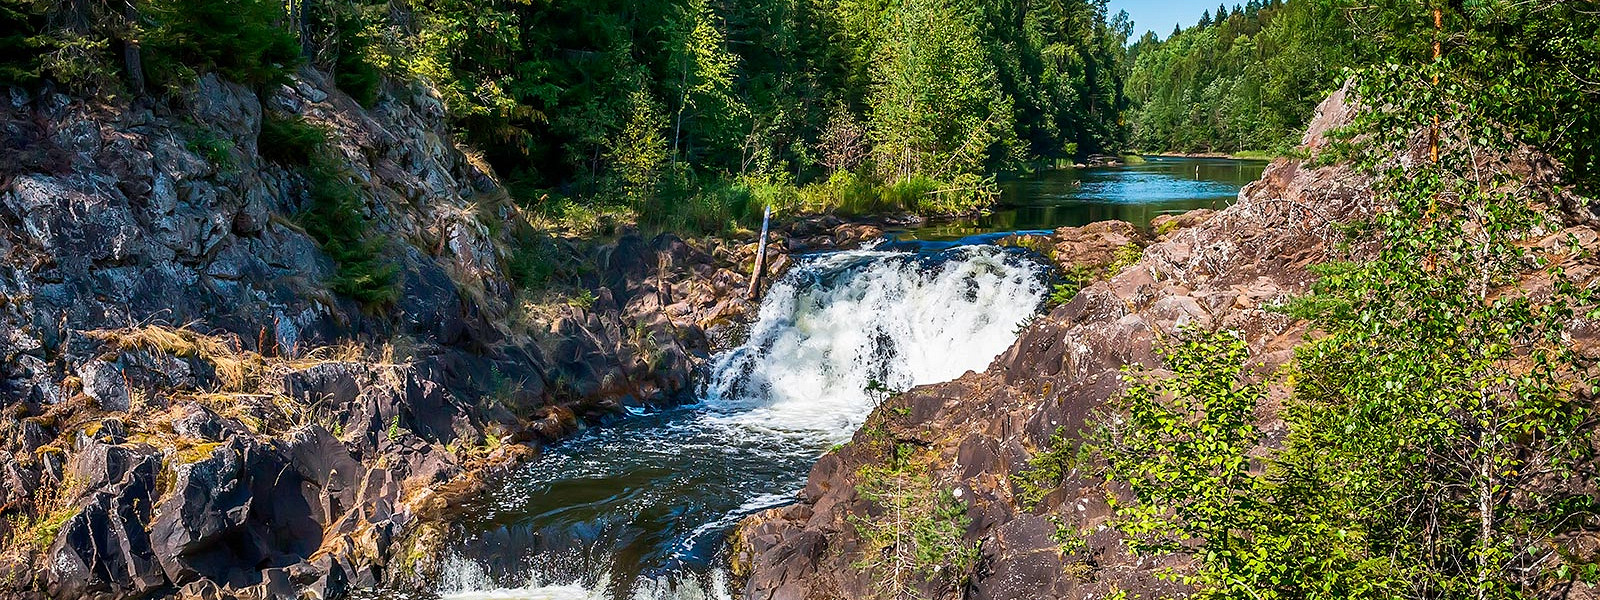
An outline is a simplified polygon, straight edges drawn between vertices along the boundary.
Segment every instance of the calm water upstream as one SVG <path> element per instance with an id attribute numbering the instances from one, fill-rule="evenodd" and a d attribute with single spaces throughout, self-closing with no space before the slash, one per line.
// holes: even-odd
<path id="1" fill-rule="evenodd" d="M 900 232 L 902 239 L 951 240 L 972 235 L 1002 231 L 1040 230 L 1083 225 L 1102 220 L 1123 220 L 1142 227 L 1161 214 L 1177 214 L 1198 208 L 1223 208 L 1233 203 L 1242 187 L 1260 177 L 1268 162 L 1226 159 L 1149 157 L 1143 164 L 1079 169 L 1056 169 L 1001 180 L 1001 197 L 995 210 L 989 215 Z"/>
<path id="2" fill-rule="evenodd" d="M 1012 343 L 1019 325 L 1034 314 L 1047 294 L 1047 268 L 1021 251 L 982 245 L 898 243 L 878 249 L 808 256 L 769 289 L 747 344 L 714 358 L 692 406 L 633 416 L 615 425 L 592 428 L 550 449 L 476 510 L 448 557 L 447 575 L 437 592 L 446 599 L 597 600 L 730 597 L 722 553 L 727 532 L 743 516 L 792 501 L 812 463 L 831 446 L 848 439 L 874 406 L 873 381 L 895 390 L 952 379 L 969 370 L 980 370 Z M 1045 229 L 1116 217 L 1142 224 L 1161 212 L 1227 205 L 1243 184 L 1258 177 L 1265 163 L 1161 158 L 1145 165 L 1052 172 L 1008 182 L 1006 205 L 991 217 L 900 234 L 903 239 L 944 240 L 999 231 Z"/>

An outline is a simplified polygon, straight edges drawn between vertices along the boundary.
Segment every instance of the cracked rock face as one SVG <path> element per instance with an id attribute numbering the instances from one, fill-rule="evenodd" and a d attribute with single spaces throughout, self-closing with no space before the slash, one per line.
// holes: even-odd
<path id="1" fill-rule="evenodd" d="M 302 69 L 292 82 L 260 94 L 209 74 L 172 100 L 88 100 L 49 89 L 7 89 L 0 112 L 0 517 L 0 598 L 137 598 L 174 595 L 197 598 L 341 597 L 356 588 L 423 586 L 438 565 L 430 552 L 463 498 L 482 491 L 494 474 L 575 430 L 582 419 L 609 417 L 626 407 L 678 403 L 690 386 L 690 374 L 715 348 L 739 342 L 739 323 L 756 310 L 743 296 L 756 245 L 746 240 L 685 240 L 626 231 L 607 243 L 555 239 L 555 246 L 590 268 L 568 284 L 593 294 L 592 304 L 559 303 L 533 318 L 526 315 L 507 268 L 515 238 L 500 222 L 520 217 L 495 178 L 455 148 L 440 99 L 424 86 L 391 86 L 373 109 L 363 109 L 314 69 Z M 266 118 L 298 118 L 327 129 L 331 153 L 360 189 L 370 236 L 383 241 L 383 258 L 398 268 L 398 299 L 375 313 L 327 289 L 337 267 L 295 221 L 312 200 L 301 172 L 261 157 L 260 126 Z M 874 227 L 821 217 L 800 223 L 771 249 L 773 271 L 782 269 L 791 250 L 853 246 L 879 235 Z"/>
<path id="2" fill-rule="evenodd" d="M 373 110 L 362 109 L 315 70 L 303 69 L 292 83 L 263 94 L 208 75 L 175 99 L 102 102 L 46 90 L 9 89 L 0 105 L 0 450 L 0 597 L 134 598 L 177 595 L 200 598 L 341 597 L 354 588 L 425 585 L 431 567 L 427 552 L 461 497 L 482 491 L 486 477 L 576 429 L 580 418 L 609 416 L 627 406 L 676 403 L 714 342 L 704 332 L 755 310 L 741 298 L 753 245 L 624 234 L 611 243 L 557 242 L 594 268 L 574 283 L 596 296 L 592 306 L 560 306 L 544 321 L 519 329 L 519 299 L 506 270 L 511 235 L 486 220 L 515 218 L 497 181 L 454 146 L 439 98 L 422 86 L 391 88 Z M 297 117 L 328 129 L 332 153 L 361 189 L 371 235 L 384 241 L 383 257 L 399 268 L 398 301 L 375 314 L 327 290 L 337 267 L 294 221 L 310 201 L 302 174 L 258 155 L 262 119 Z M 827 223 L 812 238 L 829 238 L 842 223 Z"/>

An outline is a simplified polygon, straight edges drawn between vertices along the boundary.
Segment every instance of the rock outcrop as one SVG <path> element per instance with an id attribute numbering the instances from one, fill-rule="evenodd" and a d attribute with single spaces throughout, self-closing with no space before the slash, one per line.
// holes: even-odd
<path id="1" fill-rule="evenodd" d="M 875 467 L 906 462 L 966 503 L 969 523 L 956 546 L 979 548 L 970 570 L 938 568 L 916 585 L 917 597 L 984 599 L 1048 598 L 1099 599 L 1129 591 L 1131 597 L 1172 597 L 1186 590 L 1155 575 L 1164 568 L 1184 566 L 1186 557 L 1150 558 L 1130 555 L 1110 522 L 1114 513 L 1106 498 L 1126 494 L 1083 467 L 1074 467 L 1060 485 L 1039 491 L 1038 503 L 1024 500 L 1014 478 L 1060 434 L 1070 445 L 1125 386 L 1119 371 L 1127 364 L 1159 365 L 1155 347 L 1185 326 L 1234 329 L 1245 334 L 1256 373 L 1268 373 L 1292 358 L 1292 349 L 1309 335 L 1304 324 L 1270 308 L 1287 298 L 1306 292 L 1313 278 L 1307 267 L 1333 256 L 1336 226 L 1379 211 L 1369 179 L 1342 166 L 1315 166 L 1307 160 L 1278 160 L 1240 193 L 1238 204 L 1219 212 L 1200 211 L 1154 223 L 1158 241 L 1144 248 L 1138 260 L 1033 321 L 984 373 L 970 372 L 955 381 L 914 389 L 881 404 L 851 442 L 819 459 L 795 505 L 772 509 L 746 519 L 733 536 L 733 563 L 750 600 L 900 597 L 896 591 L 880 594 L 883 575 L 860 569 L 870 544 L 861 527 L 883 516 L 884 507 L 865 498 L 860 487 Z M 1113 225 L 1066 230 L 1024 245 L 1051 250 L 1065 267 L 1103 265 L 1122 238 L 1140 242 Z M 1547 159 L 1529 150 L 1484 166 L 1553 189 L 1555 168 Z M 1352 110 L 1341 91 L 1322 105 L 1303 143 L 1313 154 L 1326 144 L 1325 132 L 1350 121 Z M 1268 444 L 1281 437 L 1285 427 L 1275 414 L 1286 390 L 1276 389 L 1257 415 Z M 1568 230 L 1551 234 L 1549 243 L 1571 236 L 1596 243 L 1589 212 L 1568 212 Z M 1592 250 L 1567 254 L 1568 272 L 1593 278 Z M 1575 331 L 1575 343 L 1592 347 L 1594 335 Z M 1401 162 L 1427 156 L 1425 140 L 1412 156 L 1396 157 Z"/>
<path id="2" fill-rule="evenodd" d="M 738 322 L 755 307 L 743 297 L 755 245 L 747 241 L 696 241 L 624 231 L 609 241 L 550 239 L 551 251 L 579 264 L 567 300 L 520 291 L 510 275 L 518 243 L 507 224 L 521 218 L 492 173 L 452 143 L 441 100 L 424 86 L 391 86 L 372 109 L 363 109 L 314 69 L 302 69 L 291 83 L 260 92 L 207 75 L 172 99 L 102 102 L 45 89 L 10 89 L 0 105 L 0 489 L 0 597 L 129 598 L 177 595 L 200 598 L 336 598 L 357 587 L 419 585 L 435 566 L 431 552 L 461 496 L 479 492 L 498 469 L 535 454 L 538 446 L 631 406 L 677 402 L 688 387 L 691 373 L 716 345 L 738 340 Z M 381 241 L 382 262 L 397 266 L 396 300 L 368 307 L 329 290 L 339 267 L 296 222 L 314 200 L 305 173 L 262 157 L 262 121 L 296 117 L 326 130 L 335 166 L 359 189 L 371 237 Z M 872 229 L 821 219 L 805 222 L 804 237 L 774 246 L 776 268 L 794 248 L 856 242 Z"/>

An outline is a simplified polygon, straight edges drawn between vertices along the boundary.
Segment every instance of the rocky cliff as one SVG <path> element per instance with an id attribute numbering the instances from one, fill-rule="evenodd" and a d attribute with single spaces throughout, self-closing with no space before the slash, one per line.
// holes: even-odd
<path id="1" fill-rule="evenodd" d="M 1029 245 L 1054 254 L 1068 271 L 1093 272 L 1112 262 L 1115 274 L 1088 287 L 1023 328 L 1016 343 L 985 371 L 898 395 L 879 406 L 852 442 L 824 456 L 815 466 L 796 504 L 763 512 L 743 521 L 734 538 L 734 571 L 745 579 L 744 597 L 755 600 L 897 597 L 993 599 L 1044 598 L 1170 597 L 1186 591 L 1157 572 L 1172 567 L 1182 572 L 1188 557 L 1134 557 L 1111 524 L 1115 511 L 1108 500 L 1127 499 L 1126 490 L 1105 480 L 1090 460 L 1062 459 L 1058 476 L 1037 482 L 1030 474 L 1036 457 L 1074 446 L 1103 419 L 1105 408 L 1124 389 L 1123 366 L 1161 364 L 1156 349 L 1184 327 L 1239 330 L 1251 348 L 1251 370 L 1261 376 L 1286 363 L 1311 331 L 1271 306 L 1306 291 L 1313 278 L 1307 267 L 1333 257 L 1337 226 L 1381 210 L 1368 178 L 1343 167 L 1296 159 L 1277 161 L 1226 210 L 1198 212 L 1156 224 L 1154 240 L 1136 261 L 1116 265 L 1114 248 L 1141 241 L 1136 233 L 1106 224 L 1062 231 Z M 1564 250 L 1556 259 L 1582 285 L 1595 277 L 1594 250 L 1600 247 L 1593 216 L 1558 191 L 1568 228 L 1537 243 L 1553 249 L 1570 235 L 1586 250 Z M 1482 173 L 1507 173 L 1517 185 L 1556 191 L 1558 168 L 1547 158 L 1527 149 L 1514 156 L 1480 157 Z M 1327 147 L 1329 130 L 1349 122 L 1354 111 L 1340 91 L 1321 106 L 1302 144 L 1313 157 Z M 1288 391 L 1277 385 L 1256 416 L 1268 445 L 1285 433 L 1275 411 Z M 1581 321 L 1572 327 L 1573 344 L 1593 349 L 1600 335 Z M 923 547 L 937 547 L 941 565 L 921 565 L 903 546 Z M 1394 157 L 1395 165 L 1427 159 L 1427 140 L 1420 135 L 1411 155 Z M 941 489 L 958 501 L 953 517 Z M 942 523 L 956 523 L 958 530 L 941 534 Z"/>
<path id="2" fill-rule="evenodd" d="M 0 596 L 76 598 L 197 597 L 339 597 L 352 588 L 425 583 L 455 498 L 481 490 L 496 468 L 535 454 L 539 444 L 632 405 L 675 402 L 716 340 L 736 337 L 753 245 L 622 234 L 608 243 L 551 238 L 548 250 L 573 263 L 570 299 L 532 296 L 511 277 L 526 219 L 487 169 L 453 144 L 439 99 L 424 86 L 390 86 L 371 110 L 360 107 L 315 70 L 304 69 L 288 84 L 256 91 L 209 76 L 172 98 L 101 101 L 44 89 L 9 89 L 0 110 L 0 362 Z M 325 130 L 336 170 L 358 191 L 362 216 L 384 264 L 396 265 L 393 301 L 366 305 L 332 291 L 339 268 L 299 220 L 316 200 L 304 171 L 264 158 L 279 149 L 261 147 L 263 119 L 297 118 Z M 834 228 L 857 240 L 862 232 L 831 220 L 802 223 L 816 243 L 834 243 Z"/>

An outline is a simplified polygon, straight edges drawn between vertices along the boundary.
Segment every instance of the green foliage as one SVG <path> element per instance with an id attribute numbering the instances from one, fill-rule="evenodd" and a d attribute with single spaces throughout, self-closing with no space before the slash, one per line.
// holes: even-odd
<path id="1" fill-rule="evenodd" d="M 1600 520 L 1579 466 L 1591 456 L 1592 408 L 1583 396 L 1596 390 L 1589 360 L 1577 354 L 1564 333 L 1579 315 L 1594 318 L 1595 292 L 1574 286 L 1559 265 L 1568 248 L 1545 252 L 1532 243 L 1558 230 L 1553 189 L 1523 185 L 1485 158 L 1516 154 L 1519 123 L 1497 122 L 1505 97 L 1485 93 L 1477 55 L 1415 67 L 1388 65 L 1359 73 L 1354 94 L 1368 107 L 1342 136 L 1356 168 L 1373 176 L 1383 210 L 1366 223 L 1347 228 L 1346 259 L 1318 266 L 1314 291 L 1287 308 L 1321 334 L 1298 349 L 1289 380 L 1295 396 L 1280 411 L 1289 433 L 1276 452 L 1262 453 L 1253 414 L 1264 393 L 1261 385 L 1241 382 L 1245 345 L 1233 336 L 1185 337 L 1163 354 L 1170 376 L 1136 375 L 1123 402 L 1127 422 L 1107 418 L 1105 450 L 1112 478 L 1129 483 L 1136 502 L 1117 508 L 1122 529 L 1139 552 L 1185 552 L 1200 560 L 1197 570 L 1180 578 L 1200 588 L 1202 597 L 1301 598 L 1520 598 L 1584 575 L 1586 561 L 1560 554 L 1548 540 Z M 1415 154 L 1417 133 L 1438 128 L 1439 158 L 1401 161 L 1395 157 Z"/>
<path id="2" fill-rule="evenodd" d="M 367 222 L 363 212 L 365 205 L 361 189 L 351 180 L 351 176 L 336 165 L 333 158 L 320 153 L 303 171 L 309 183 L 311 204 L 299 217 L 299 223 L 337 265 L 337 271 L 329 285 L 333 291 L 356 300 L 369 309 L 376 309 L 391 304 L 398 296 L 396 281 L 399 268 L 383 259 L 383 239 L 369 236 Z"/>
<path id="3" fill-rule="evenodd" d="M 1384 557 L 1410 595 L 1476 594 L 1480 597 L 1518 597 L 1539 571 L 1508 577 L 1514 566 L 1547 562 L 1553 552 L 1538 543 L 1572 524 L 1561 491 L 1579 480 L 1572 463 L 1590 451 L 1579 432 L 1591 410 L 1575 391 L 1594 387 L 1563 334 L 1579 307 L 1594 305 L 1593 292 L 1572 286 L 1563 271 L 1526 244 L 1554 229 L 1547 190 L 1514 186 L 1508 174 L 1485 172 L 1478 162 L 1483 155 L 1516 152 L 1504 126 L 1490 119 L 1499 99 L 1479 94 L 1472 69 L 1448 60 L 1427 67 L 1370 69 L 1357 80 L 1359 97 L 1385 100 L 1383 109 L 1365 112 L 1356 126 L 1367 145 L 1359 166 L 1377 175 L 1376 191 L 1396 207 L 1377 216 L 1365 231 L 1383 241 L 1375 256 L 1360 255 L 1321 268 L 1314 293 L 1293 308 L 1329 335 L 1299 349 L 1292 437 L 1282 459 L 1286 469 L 1319 483 L 1323 501 L 1346 508 L 1344 525 L 1382 543 L 1371 552 Z M 1442 120 L 1439 160 L 1401 169 L 1383 159 L 1408 150 L 1412 132 L 1428 130 L 1442 105 L 1451 111 Z M 1518 280 L 1531 271 L 1551 280 L 1548 296 L 1534 298 Z M 1427 525 L 1405 518 L 1406 514 L 1430 514 Z M 1444 85 L 1429 85 L 1435 73 Z"/>
<path id="4" fill-rule="evenodd" d="M 946 585 L 959 589 L 969 581 L 975 570 L 980 553 L 978 544 L 965 542 L 964 538 L 971 519 L 967 514 L 968 506 L 949 489 L 939 486 L 916 460 L 914 449 L 906 445 L 894 445 L 890 466 L 864 466 L 858 473 L 857 492 L 881 511 L 875 516 L 851 515 L 850 522 L 864 542 L 861 560 L 853 566 L 873 575 L 876 581 L 872 589 L 875 598 L 918 598 L 922 587 Z"/>
<path id="5" fill-rule="evenodd" d="M 911 175 L 884 188 L 882 192 L 883 198 L 882 203 L 903 210 L 914 210 L 923 205 L 927 198 L 940 187 L 937 182 L 925 176 L 917 175 Z"/>
<path id="6" fill-rule="evenodd" d="M 382 61 L 376 33 L 381 30 L 387 7 L 383 4 L 369 4 L 362 2 L 302 2 L 300 10 L 310 13 L 306 16 L 308 35 L 313 39 L 321 54 L 332 56 L 322 58 L 338 87 L 363 106 L 370 108 L 376 103 L 383 76 L 378 64 Z"/>
<path id="7" fill-rule="evenodd" d="M 915 177 L 948 178 L 960 174 L 979 174 L 994 160 L 1009 160 L 1015 143 L 1011 99 L 1002 91 L 996 70 L 985 54 L 975 16 L 950 0 L 906 0 L 889 10 L 879 57 L 874 66 L 871 123 L 875 159 L 885 178 L 897 184 Z"/>
<path id="8" fill-rule="evenodd" d="M 261 156 L 284 165 L 297 167 L 307 180 L 311 202 L 307 209 L 299 215 L 299 223 L 337 265 L 337 271 L 329 286 L 337 293 L 351 297 L 372 310 L 391 304 L 398 296 L 396 281 L 399 269 L 383 257 L 384 241 L 369 235 L 362 190 L 338 163 L 339 159 L 327 143 L 327 131 L 296 116 L 284 116 L 269 112 L 262 118 L 262 129 L 258 144 Z"/>
<path id="9" fill-rule="evenodd" d="M 41 76 L 43 55 L 49 40 L 44 36 L 46 4 L 32 0 L 0 0 L 0 85 L 30 85 Z"/>
<path id="10" fill-rule="evenodd" d="M 44 78 L 49 78 L 72 92 L 94 94 L 114 92 L 119 88 L 117 62 L 112 57 L 110 40 L 89 27 L 64 27 L 52 24 L 60 20 L 65 12 L 58 2 L 47 0 L 0 0 L 0 85 L 32 85 Z M 108 7 L 95 5 L 76 6 L 74 19 L 90 22 L 106 19 Z"/>
<path id="11" fill-rule="evenodd" d="M 630 95 L 632 114 L 621 132 L 613 139 L 608 158 L 616 165 L 615 170 L 622 196 L 629 199 L 636 205 L 642 205 L 658 198 L 664 173 L 668 163 L 668 144 L 662 133 L 665 122 L 649 93 L 639 89 Z"/>
<path id="12" fill-rule="evenodd" d="M 684 4 L 675 7 L 668 21 L 667 38 L 664 42 L 667 57 L 664 85 L 675 101 L 672 141 L 673 157 L 691 158 L 702 152 L 727 152 L 738 140 L 740 119 L 747 110 L 733 94 L 738 57 L 726 51 L 725 35 L 716 23 L 717 18 L 707 0 L 685 0 Z M 700 127 L 693 127 L 695 119 L 705 121 Z"/>
<path id="13" fill-rule="evenodd" d="M 501 171 L 538 189 L 557 190 L 573 205 L 625 205 L 648 226 L 701 232 L 748 226 L 751 214 L 768 205 L 789 213 L 822 210 L 869 212 L 889 207 L 931 214 L 966 214 L 992 203 L 995 189 L 986 176 L 1030 153 L 1114 152 L 1121 143 L 1120 59 L 1126 24 L 1108 25 L 1096 2 L 1075 0 L 1035 9 L 1020 1 L 900 0 L 889 2 L 761 0 L 750 2 L 599 0 L 586 3 L 474 4 L 456 0 L 433 0 L 416 4 L 416 35 L 401 37 L 398 52 L 378 52 L 384 68 L 421 76 L 437 88 L 465 135 Z"/>
<path id="14" fill-rule="evenodd" d="M 1059 306 L 1069 303 L 1082 290 L 1083 284 L 1080 280 L 1068 278 L 1052 286 L 1051 294 L 1047 301 L 1049 306 Z"/>
<path id="15" fill-rule="evenodd" d="M 220 172 L 229 172 L 234 170 L 237 166 L 233 153 L 235 146 L 234 142 L 222 136 L 212 129 L 201 127 L 197 127 L 191 132 L 186 144 L 187 149 L 204 158 Z"/>
<path id="16" fill-rule="evenodd" d="M 1345 80 L 1345 69 L 1387 64 L 1416 65 L 1432 61 L 1432 41 L 1440 39 L 1442 52 L 1460 76 L 1454 84 L 1470 87 L 1481 115 L 1503 125 L 1508 133 L 1549 151 L 1567 165 L 1577 183 L 1594 190 L 1600 181 L 1600 43 L 1600 13 L 1582 2 L 1486 0 L 1461 3 L 1442 3 L 1419 0 L 1294 0 L 1255 5 L 1216 24 L 1191 27 L 1161 42 L 1150 33 L 1129 48 L 1128 96 L 1136 108 L 1132 118 L 1134 144 L 1141 148 L 1181 151 L 1289 150 L 1320 100 Z M 1433 32 L 1432 8 L 1442 10 L 1443 32 Z"/>
<path id="17" fill-rule="evenodd" d="M 1075 471 L 1083 462 L 1085 457 L 1084 448 L 1067 440 L 1064 428 L 1058 428 L 1048 440 L 1047 446 L 1029 458 L 1025 469 L 1011 475 L 1011 481 L 1016 495 L 1022 506 L 1030 510 L 1035 509 L 1044 498 L 1062 484 L 1068 475 Z"/>
<path id="18" fill-rule="evenodd" d="M 1128 369 L 1129 387 L 1115 408 L 1126 413 L 1126 419 L 1106 418 L 1098 447 L 1108 461 L 1108 478 L 1128 483 L 1134 499 L 1130 504 L 1112 503 L 1129 548 L 1147 556 L 1186 551 L 1200 560 L 1196 570 L 1164 575 L 1198 588 L 1200 598 L 1387 598 L 1360 557 L 1358 534 L 1337 527 L 1329 508 L 1314 501 L 1317 490 L 1280 471 L 1252 469 L 1252 452 L 1260 441 L 1253 414 L 1266 393 L 1264 383 L 1246 381 L 1243 366 L 1249 355 L 1244 340 L 1236 333 L 1186 331 L 1160 351 L 1167 373 Z"/>
<path id="19" fill-rule="evenodd" d="M 75 494 L 80 492 L 77 479 L 69 473 L 51 488 L 43 488 L 33 493 L 31 515 L 19 510 L 7 516 L 9 531 L 8 539 L 0 543 L 0 547 L 8 550 L 19 549 L 23 543 L 31 547 L 28 551 L 44 552 L 55 540 L 66 523 L 81 512 L 81 507 L 74 503 Z"/>
<path id="20" fill-rule="evenodd" d="M 282 27 L 287 17 L 283 4 L 272 0 L 148 0 L 139 4 L 143 17 L 149 21 L 141 39 L 145 76 L 152 81 L 171 87 L 182 85 L 201 73 L 212 70 L 231 80 L 249 85 L 269 84 L 283 81 L 300 60 L 300 46 L 295 37 Z"/>
<path id="21" fill-rule="evenodd" d="M 74 92 L 92 94 L 113 92 L 120 88 L 118 65 L 112 56 L 110 40 L 72 32 L 61 31 L 45 37 L 43 42 L 49 51 L 42 57 L 43 70 L 53 79 Z"/>
<path id="22" fill-rule="evenodd" d="M 1258 480 L 1250 475 L 1248 453 L 1258 441 L 1252 415 L 1265 390 L 1261 385 L 1240 382 L 1241 366 L 1249 354 L 1242 337 L 1231 333 L 1205 335 L 1187 331 L 1178 342 L 1163 349 L 1161 357 L 1170 377 L 1130 368 L 1125 373 L 1129 386 L 1116 408 L 1128 414 L 1125 427 L 1110 426 L 1105 450 L 1113 479 L 1129 483 L 1136 502 L 1118 507 L 1118 528 L 1130 536 L 1131 547 L 1139 552 L 1176 552 L 1189 540 L 1202 540 L 1209 563 L 1234 559 L 1221 553 L 1236 545 L 1234 538 L 1253 528 L 1245 520 L 1252 507 L 1244 506 Z"/>
<path id="23" fill-rule="evenodd" d="M 267 112 L 262 118 L 260 135 L 258 139 L 258 150 L 262 157 L 284 165 L 307 166 L 327 144 L 327 134 L 322 128 L 312 124 L 298 116 L 286 116 L 273 112 Z"/>
<path id="24" fill-rule="evenodd" d="M 568 300 L 568 304 L 575 308 L 586 310 L 592 307 L 597 298 L 592 290 L 585 288 L 576 291 Z"/>
<path id="25" fill-rule="evenodd" d="M 1107 276 L 1113 276 L 1120 272 L 1124 269 L 1138 262 L 1143 257 L 1143 248 L 1136 243 L 1131 242 L 1117 248 L 1113 255 L 1113 260 L 1106 268 Z"/>
<path id="26" fill-rule="evenodd" d="M 1196 151 L 1285 150 L 1294 145 L 1317 104 L 1342 82 L 1342 69 L 1357 64 L 1360 47 L 1372 42 L 1356 34 L 1347 16 L 1350 3 L 1342 0 L 1293 0 L 1283 3 L 1259 4 L 1214 23 L 1192 27 L 1159 42 L 1150 33 L 1129 49 L 1131 69 L 1126 92 L 1135 108 L 1132 120 L 1134 145 L 1144 149 L 1191 152 Z"/>
<path id="27" fill-rule="evenodd" d="M 1062 272 L 1060 281 L 1053 285 L 1050 297 L 1047 302 L 1050 307 L 1059 306 L 1070 302 L 1085 287 L 1096 280 L 1103 277 L 1107 270 L 1103 267 L 1093 267 L 1085 265 L 1073 265 Z"/>
<path id="28" fill-rule="evenodd" d="M 542 232 L 527 227 L 514 230 L 512 250 L 506 262 L 506 272 L 519 289 L 539 289 L 546 285 L 561 269 L 562 264 L 560 251 L 549 237 Z"/>

